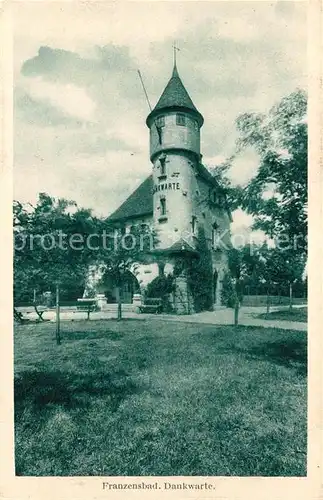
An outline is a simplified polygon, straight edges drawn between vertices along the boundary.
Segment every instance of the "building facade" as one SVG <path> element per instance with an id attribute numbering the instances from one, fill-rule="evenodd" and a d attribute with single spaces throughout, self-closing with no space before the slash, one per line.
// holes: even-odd
<path id="1" fill-rule="evenodd" d="M 145 258 L 145 262 L 133 267 L 125 279 L 121 293 L 123 302 L 131 303 L 134 296 L 143 295 L 148 284 L 160 274 L 172 274 L 174 278 L 174 289 L 172 301 L 174 313 L 188 313 L 221 305 L 221 292 L 223 279 L 228 267 L 226 249 L 230 244 L 230 229 L 231 216 L 224 191 L 202 163 L 201 146 L 201 131 L 204 121 L 202 114 L 197 110 L 181 80 L 175 64 L 173 73 L 158 102 L 147 118 L 146 124 L 149 129 L 150 141 L 150 159 L 152 166 L 152 173 L 142 183 L 107 220 L 121 231 L 130 231 L 132 226 L 146 224 L 153 228 L 157 238 L 157 242 L 152 252 L 148 252 Z M 115 288 L 112 281 L 100 283 L 100 276 L 94 273 L 93 277 L 98 291 L 105 295 L 108 302 L 116 301 Z M 197 301 L 198 294 L 205 299 Z M 200 279 L 200 293 L 197 284 Z"/>

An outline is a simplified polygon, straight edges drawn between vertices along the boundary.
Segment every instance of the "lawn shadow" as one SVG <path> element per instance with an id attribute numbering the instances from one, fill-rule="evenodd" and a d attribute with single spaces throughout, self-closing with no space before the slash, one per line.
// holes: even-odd
<path id="1" fill-rule="evenodd" d="M 61 334 L 62 338 L 62 342 L 66 343 L 73 342 L 79 340 L 86 341 L 91 339 L 92 340 L 100 339 L 117 340 L 124 338 L 124 333 L 118 332 L 111 330 L 107 330 L 99 332 L 95 330 L 91 331 L 92 330 L 84 330 L 75 331 L 71 330 L 65 330 L 67 331 L 62 330 Z"/>
<path id="2" fill-rule="evenodd" d="M 32 406 L 34 412 L 40 414 L 46 409 L 52 409 L 56 406 L 61 406 L 67 409 L 76 409 L 88 406 L 90 404 L 92 396 L 98 396 L 106 399 L 107 404 L 112 412 L 116 411 L 123 400 L 133 394 L 141 392 L 143 390 L 133 382 L 125 371 L 121 369 L 111 373 L 103 372 L 97 372 L 92 375 L 77 373 L 69 373 L 57 371 L 48 372 L 40 371 L 24 371 L 15 378 L 14 388 L 15 414 L 17 418 L 24 410 L 28 406 Z"/>
<path id="3" fill-rule="evenodd" d="M 303 341 L 292 339 L 282 340 L 271 342 L 267 342 L 245 349 L 238 346 L 231 345 L 229 349 L 225 349 L 226 352 L 237 352 L 246 356 L 248 359 L 253 360 L 267 361 L 271 363 L 277 364 L 296 370 L 300 375 L 305 376 L 307 373 L 307 344 L 305 340 Z"/>
<path id="4" fill-rule="evenodd" d="M 291 340 L 286 340 L 284 341 L 270 342 L 251 348 L 249 352 L 250 356 L 254 358 L 263 359 L 285 366 L 285 367 L 295 369 L 300 374 L 305 376 L 307 372 L 307 346 L 306 342 Z"/>

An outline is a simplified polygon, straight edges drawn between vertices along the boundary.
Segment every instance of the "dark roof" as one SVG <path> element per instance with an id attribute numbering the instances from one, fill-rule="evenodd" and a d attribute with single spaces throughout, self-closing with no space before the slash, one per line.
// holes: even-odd
<path id="1" fill-rule="evenodd" d="M 220 186 L 220 185 L 207 168 L 201 163 L 200 162 L 197 166 L 197 171 L 199 176 L 205 180 L 210 184 L 211 184 L 219 190 L 224 194 L 225 206 L 225 208 L 229 216 L 229 218 L 231 222 L 233 221 L 231 211 L 228 204 L 226 196 L 226 190 Z"/>
<path id="2" fill-rule="evenodd" d="M 142 216 L 147 215 L 153 214 L 153 182 L 152 175 L 148 176 L 128 198 L 123 202 L 119 208 L 108 217 L 107 221 L 117 221 L 130 218 L 137 218 Z"/>
<path id="3" fill-rule="evenodd" d="M 181 252 L 185 251 L 189 253 L 198 253 L 194 247 L 188 243 L 185 239 L 181 238 L 173 244 L 168 250 L 169 252 L 174 253 Z"/>
<path id="4" fill-rule="evenodd" d="M 193 256 L 197 256 L 199 253 L 193 246 L 184 239 L 182 238 L 181 238 L 174 243 L 174 244 L 169 247 L 160 249 L 158 248 L 153 251 L 154 254 L 159 255 L 168 255 L 180 253 L 181 254 L 185 253 L 190 254 Z"/>
<path id="5" fill-rule="evenodd" d="M 204 120 L 202 116 L 193 103 L 179 76 L 177 69 L 175 64 L 173 71 L 172 76 L 162 94 L 155 107 L 152 111 L 147 118 L 147 125 L 149 125 L 150 119 L 158 113 L 156 112 L 166 109 L 174 108 L 180 110 L 180 109 L 187 110 L 194 112 L 201 125 L 203 124 Z"/>
<path id="6" fill-rule="evenodd" d="M 144 180 L 126 200 L 122 203 L 120 207 L 107 218 L 108 221 L 122 221 L 126 219 L 137 218 L 148 215 L 153 215 L 153 181 L 152 174 Z M 221 190 L 225 193 L 219 185 L 215 178 L 212 175 L 205 166 L 201 164 L 197 164 L 197 171 L 198 175 L 210 184 Z M 226 203 L 226 209 L 231 220 L 231 211 Z"/>
<path id="7" fill-rule="evenodd" d="M 201 163 L 197 163 L 196 169 L 198 174 L 205 180 L 209 183 L 213 185 L 219 189 L 221 189 L 219 184 L 217 181 L 207 168 Z"/>

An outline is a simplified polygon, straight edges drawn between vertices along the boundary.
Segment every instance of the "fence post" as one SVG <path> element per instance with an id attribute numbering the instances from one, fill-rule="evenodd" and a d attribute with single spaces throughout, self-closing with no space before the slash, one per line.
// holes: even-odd
<path id="1" fill-rule="evenodd" d="M 267 287 L 267 298 L 266 313 L 269 314 L 270 310 L 270 302 L 269 287 Z"/>
<path id="2" fill-rule="evenodd" d="M 59 294 L 60 295 L 59 285 L 57 282 L 56 287 L 56 341 L 57 345 L 61 345 L 60 330 L 60 303 L 59 305 L 60 298 Z"/>
<path id="3" fill-rule="evenodd" d="M 292 311 L 293 299 L 293 287 L 292 282 L 290 282 L 289 287 L 289 311 Z"/>

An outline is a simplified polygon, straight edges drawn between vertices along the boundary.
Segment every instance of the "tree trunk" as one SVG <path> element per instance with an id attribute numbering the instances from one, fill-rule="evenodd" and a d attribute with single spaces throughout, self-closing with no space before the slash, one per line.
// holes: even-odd
<path id="1" fill-rule="evenodd" d="M 117 319 L 119 322 L 122 318 L 122 307 L 121 298 L 120 287 L 119 284 L 116 288 L 117 307 Z"/>
<path id="2" fill-rule="evenodd" d="M 239 301 L 237 297 L 236 296 L 234 311 L 234 325 L 237 326 L 238 326 L 239 320 Z"/>
<path id="3" fill-rule="evenodd" d="M 239 303 L 239 295 L 238 293 L 239 289 L 238 282 L 236 279 L 235 288 L 235 296 L 234 315 L 234 325 L 237 326 L 238 326 L 239 320 L 239 308 L 240 304 Z"/>
<path id="4" fill-rule="evenodd" d="M 293 285 L 291 282 L 289 285 L 289 311 L 292 311 L 293 301 Z"/>
<path id="5" fill-rule="evenodd" d="M 59 286 L 57 283 L 56 288 L 56 341 L 57 345 L 61 345 L 60 330 L 60 308 L 59 299 L 60 301 L 59 294 Z"/>
<path id="6" fill-rule="evenodd" d="M 269 287 L 267 289 L 267 294 L 266 309 L 266 313 L 269 314 L 270 310 L 270 302 Z"/>

